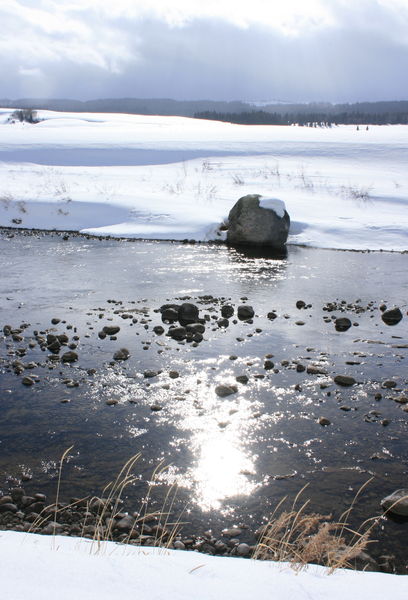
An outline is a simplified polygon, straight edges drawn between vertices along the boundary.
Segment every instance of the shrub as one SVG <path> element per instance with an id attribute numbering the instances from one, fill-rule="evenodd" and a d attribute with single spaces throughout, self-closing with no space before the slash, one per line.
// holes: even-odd
<path id="1" fill-rule="evenodd" d="M 30 108 L 26 108 L 22 109 L 18 109 L 14 111 L 11 115 L 9 120 L 12 122 L 16 121 L 25 122 L 33 124 L 38 123 L 40 120 L 38 116 L 36 111 Z"/>

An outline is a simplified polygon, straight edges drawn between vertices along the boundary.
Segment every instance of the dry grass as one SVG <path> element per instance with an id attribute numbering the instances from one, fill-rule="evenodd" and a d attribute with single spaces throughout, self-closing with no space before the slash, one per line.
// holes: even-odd
<path id="1" fill-rule="evenodd" d="M 384 515 L 374 517 L 363 522 L 357 531 L 350 528 L 348 520 L 359 497 L 372 480 L 371 477 L 358 491 L 348 509 L 336 520 L 330 515 L 306 512 L 310 501 L 306 500 L 299 506 L 301 497 L 307 485 L 298 493 L 288 510 L 283 510 L 287 497 L 282 498 L 276 507 L 267 524 L 258 531 L 259 541 L 252 555 L 253 559 L 289 562 L 296 571 L 311 563 L 327 566 L 330 574 L 339 568 L 356 568 L 356 560 L 364 557 L 364 550 L 374 541 L 370 539 L 374 528 Z M 86 514 L 93 516 L 94 532 L 90 547 L 90 553 L 99 553 L 106 548 L 104 542 L 114 540 L 113 532 L 117 520 L 122 518 L 122 497 L 127 487 L 140 479 L 133 471 L 141 455 L 137 454 L 129 459 L 120 471 L 117 477 L 104 488 L 101 496 L 78 500 L 68 505 L 59 503 L 63 463 L 72 447 L 64 452 L 60 462 L 55 503 L 45 507 L 32 526 L 31 531 L 37 531 L 49 523 L 53 535 L 57 534 L 58 516 L 66 510 L 86 503 Z M 175 521 L 170 520 L 174 508 L 177 492 L 176 486 L 170 486 L 160 511 L 150 511 L 152 489 L 158 482 L 166 467 L 161 462 L 154 470 L 139 512 L 133 514 L 133 525 L 121 540 L 121 544 L 144 545 L 154 546 L 164 549 L 171 548 L 183 524 L 181 520 L 182 512 Z M 86 537 L 85 530 L 88 524 L 86 518 L 82 524 L 82 537 Z M 153 527 L 146 525 L 155 522 Z"/>
<path id="2" fill-rule="evenodd" d="M 341 186 L 340 191 L 340 195 L 347 199 L 355 200 L 357 202 L 362 204 L 366 204 L 372 201 L 370 193 L 371 191 L 371 187 L 361 187 L 349 185 L 347 186 Z"/>
<path id="3" fill-rule="evenodd" d="M 359 558 L 363 552 L 372 541 L 370 539 L 372 532 L 380 517 L 375 517 L 364 522 L 356 532 L 348 526 L 348 519 L 357 499 L 372 479 L 370 479 L 359 489 L 350 506 L 340 517 L 338 521 L 332 519 L 332 515 L 323 515 L 315 513 L 306 513 L 309 499 L 297 509 L 298 502 L 307 485 L 303 488 L 296 497 L 290 509 L 286 511 L 281 510 L 286 498 L 282 499 L 277 506 L 268 523 L 260 531 L 260 538 L 252 558 L 260 560 L 271 560 L 290 563 L 294 569 L 299 570 L 311 563 L 327 566 L 330 574 L 339 568 L 353 568 L 355 560 Z"/>
<path id="4" fill-rule="evenodd" d="M 53 544 L 55 544 L 55 536 L 58 532 L 58 516 L 63 516 L 65 511 L 85 505 L 85 514 L 91 517 L 89 522 L 86 516 L 82 523 L 81 537 L 90 537 L 85 535 L 87 524 L 93 524 L 94 532 L 90 547 L 90 553 L 100 553 L 105 547 L 104 542 L 114 540 L 113 530 L 117 519 L 122 512 L 122 497 L 127 487 L 139 480 L 138 476 L 133 473 L 134 467 L 142 455 L 139 453 L 130 458 L 122 468 L 116 478 L 103 489 L 101 497 L 81 498 L 69 504 L 60 503 L 60 496 L 63 464 L 73 447 L 69 447 L 63 454 L 59 463 L 56 495 L 55 502 L 45 507 L 31 525 L 29 532 L 38 532 L 48 525 L 53 537 Z M 171 547 L 183 524 L 181 520 L 182 512 L 174 522 L 170 520 L 177 494 L 177 487 L 173 485 L 169 487 L 162 506 L 160 510 L 154 511 L 150 510 L 151 491 L 157 483 L 166 467 L 160 462 L 154 471 L 139 513 L 133 515 L 133 524 L 121 542 L 123 544 L 142 545 L 148 537 L 148 545 L 165 549 Z M 154 523 L 154 527 L 147 528 L 147 523 Z"/>

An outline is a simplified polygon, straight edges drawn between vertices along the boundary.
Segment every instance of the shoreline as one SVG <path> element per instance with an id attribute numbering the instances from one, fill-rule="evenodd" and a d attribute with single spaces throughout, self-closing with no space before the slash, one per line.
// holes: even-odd
<path id="1" fill-rule="evenodd" d="M 149 238 L 118 236 L 89 234 L 76 230 L 63 230 L 34 228 L 14 227 L 0 225 L 0 234 L 8 234 L 14 236 L 16 232 L 34 236 L 38 234 L 46 235 L 51 234 L 62 236 L 64 241 L 68 241 L 69 237 L 76 237 L 90 240 L 126 242 L 132 243 L 141 242 L 160 242 L 186 245 L 220 246 L 250 252 L 252 251 L 260 253 L 265 252 L 266 256 L 270 255 L 275 258 L 285 258 L 286 255 L 269 249 L 263 246 L 237 246 L 229 245 L 225 240 L 210 240 L 206 241 L 191 239 L 176 240 L 171 238 L 167 239 L 157 238 L 159 239 Z M 359 249 L 347 248 L 331 248 L 288 243 L 286 249 L 298 248 L 314 250 L 344 252 L 366 254 L 371 253 L 386 254 L 408 254 L 408 250 Z M 67 236 L 67 240 L 63 238 Z"/>
<path id="2" fill-rule="evenodd" d="M 295 570 L 309 564 L 318 564 L 323 567 L 331 568 L 330 563 L 323 560 L 319 562 L 314 558 L 304 562 L 294 557 L 277 558 L 264 547 L 267 543 L 269 532 L 267 523 L 253 531 L 247 526 L 226 524 L 224 529 L 215 532 L 211 530 L 184 535 L 177 519 L 175 524 L 169 522 L 169 513 L 151 512 L 146 505 L 143 512 L 126 511 L 120 498 L 111 497 L 107 498 L 94 497 L 72 498 L 69 503 L 59 502 L 47 505 L 47 497 L 39 492 L 27 497 L 23 487 L 10 488 L 9 495 L 0 496 L 0 531 L 11 531 L 36 534 L 55 537 L 55 535 L 80 539 L 84 538 L 96 543 L 115 542 L 123 546 L 157 548 L 190 551 L 218 557 L 238 557 L 257 560 L 266 560 L 274 562 L 290 562 Z M 379 562 L 363 549 L 343 562 L 340 554 L 338 568 L 347 568 L 357 571 L 400 574 L 390 558 L 384 556 L 384 562 Z M 346 555 L 348 547 L 342 545 L 342 550 Z M 306 512 L 301 519 L 308 517 Z"/>

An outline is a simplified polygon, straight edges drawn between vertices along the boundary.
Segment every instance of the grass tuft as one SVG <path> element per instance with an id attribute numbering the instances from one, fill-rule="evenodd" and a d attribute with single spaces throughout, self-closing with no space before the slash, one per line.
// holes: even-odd
<path id="1" fill-rule="evenodd" d="M 290 510 L 279 512 L 287 498 L 282 499 L 277 506 L 268 523 L 258 531 L 260 538 L 253 555 L 253 559 L 264 560 L 272 560 L 282 562 L 289 562 L 295 570 L 300 570 L 310 563 L 327 566 L 330 574 L 339 568 L 353 568 L 356 560 L 364 557 L 363 552 L 372 541 L 370 538 L 374 527 L 378 524 L 380 517 L 375 517 L 364 522 L 357 531 L 350 529 L 347 520 L 359 496 L 372 479 L 370 479 L 359 489 L 350 506 L 341 516 L 339 521 L 335 521 L 332 516 L 305 512 L 310 500 L 306 500 L 298 509 L 296 506 L 307 485 L 299 492 L 294 501 Z"/>

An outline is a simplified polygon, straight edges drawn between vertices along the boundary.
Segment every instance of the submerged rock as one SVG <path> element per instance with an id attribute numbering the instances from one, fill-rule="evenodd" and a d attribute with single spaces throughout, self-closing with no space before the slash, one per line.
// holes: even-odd
<path id="1" fill-rule="evenodd" d="M 121 349 L 115 352 L 113 358 L 117 361 L 123 361 L 128 359 L 130 355 L 130 353 L 128 349 L 126 348 L 121 348 Z"/>
<path id="2" fill-rule="evenodd" d="M 393 514 L 404 517 L 408 517 L 408 489 L 400 489 L 395 491 L 391 494 L 386 497 L 381 501 L 381 505 L 384 510 L 388 511 Z"/>
<path id="3" fill-rule="evenodd" d="M 220 397 L 225 397 L 233 394 L 237 392 L 238 390 L 237 386 L 233 385 L 229 385 L 221 384 L 222 385 L 218 385 L 215 389 L 215 393 Z"/>

